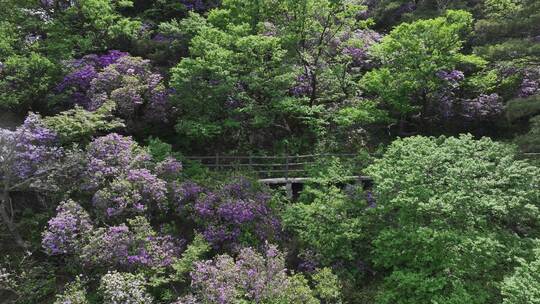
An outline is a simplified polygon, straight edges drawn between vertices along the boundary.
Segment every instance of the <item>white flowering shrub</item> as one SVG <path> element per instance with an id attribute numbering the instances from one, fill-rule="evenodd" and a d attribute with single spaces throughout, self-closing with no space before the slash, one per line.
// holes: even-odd
<path id="1" fill-rule="evenodd" d="M 130 273 L 121 273 L 116 271 L 112 271 L 103 276 L 100 283 L 99 290 L 103 297 L 103 304 L 146 304 L 153 303 L 151 296 L 147 293 L 144 285 L 145 283 L 141 277 Z"/>

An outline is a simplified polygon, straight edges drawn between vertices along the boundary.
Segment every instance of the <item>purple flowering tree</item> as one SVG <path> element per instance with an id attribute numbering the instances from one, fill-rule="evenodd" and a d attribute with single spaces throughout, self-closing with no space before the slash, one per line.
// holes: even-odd
<path id="1" fill-rule="evenodd" d="M 144 217 L 136 217 L 128 221 L 129 225 L 121 224 L 116 226 L 95 228 L 89 215 L 80 205 L 71 200 L 61 203 L 57 209 L 57 215 L 49 220 L 47 229 L 43 233 L 42 246 L 46 254 L 53 256 L 71 256 L 88 266 L 97 267 L 110 266 L 125 269 L 130 269 L 136 267 L 168 267 L 179 256 L 183 248 L 184 241 L 169 235 L 158 234 Z"/>
<path id="2" fill-rule="evenodd" d="M 241 243 L 246 241 L 260 244 L 267 240 L 273 240 L 280 237 L 281 225 L 270 206 L 271 197 L 267 194 L 257 190 L 249 181 L 242 179 L 234 183 L 228 184 L 216 191 L 205 191 L 196 185 L 191 183 L 183 184 L 177 191 L 177 195 L 180 199 L 181 208 L 186 204 L 192 204 L 192 217 L 202 228 L 202 233 L 206 240 L 216 248 L 237 250 Z"/>
<path id="3" fill-rule="evenodd" d="M 103 55 L 87 55 L 81 59 L 67 63 L 72 70 L 57 87 L 58 92 L 67 93 L 74 103 L 93 111 L 97 109 L 110 99 L 116 104 L 116 115 L 126 120 L 128 127 L 134 127 L 138 119 L 155 122 L 167 122 L 172 110 L 168 98 L 170 92 L 165 86 L 162 76 L 154 71 L 150 61 L 137 57 L 132 57 L 127 53 L 113 50 Z"/>
<path id="4" fill-rule="evenodd" d="M 483 122 L 493 120 L 501 115 L 503 111 L 503 106 L 502 99 L 497 93 L 487 94 L 483 94 L 471 99 L 466 99 L 459 96 L 460 93 L 461 83 L 465 78 L 463 72 L 458 70 L 440 70 L 435 75 L 441 80 L 442 84 L 440 88 L 434 94 L 438 100 L 437 109 L 434 109 L 434 114 L 440 116 L 443 120 L 456 119 L 459 121 L 474 122 Z"/>
<path id="5" fill-rule="evenodd" d="M 533 68 L 527 69 L 523 72 L 523 77 L 522 82 L 519 89 L 518 94 L 519 97 L 524 98 L 535 95 L 540 94 L 540 68 Z"/>
<path id="6" fill-rule="evenodd" d="M 87 55 L 80 59 L 70 61 L 65 64 L 70 71 L 56 87 L 56 91 L 68 94 L 74 103 L 82 106 L 88 108 L 91 103 L 90 99 L 87 95 L 87 91 L 90 89 L 92 80 L 96 78 L 99 71 L 108 66 L 117 62 L 122 57 L 128 56 L 130 54 L 116 50 L 111 50 L 107 53 L 102 55 L 91 54 Z"/>
<path id="7" fill-rule="evenodd" d="M 80 258 L 85 265 L 96 267 L 108 266 L 123 269 L 131 269 L 135 267 L 166 267 L 171 265 L 176 258 L 178 258 L 183 249 L 184 241 L 169 235 L 161 235 L 154 231 L 148 222 L 144 217 L 137 217 L 128 221 L 129 226 L 124 224 L 105 228 L 96 229 L 80 252 Z"/>
<path id="8" fill-rule="evenodd" d="M 82 189 L 88 191 L 93 195 L 92 201 L 94 206 L 103 211 L 107 218 L 145 213 L 156 208 L 165 212 L 168 208 L 169 196 L 174 196 L 175 182 L 182 168 L 181 163 L 172 158 L 167 158 L 155 164 L 148 152 L 140 147 L 132 138 L 112 133 L 111 134 L 98 138 L 89 144 L 87 152 L 88 165 L 85 172 L 85 182 Z"/>
<path id="9" fill-rule="evenodd" d="M 88 243 L 88 239 L 94 228 L 89 215 L 79 204 L 71 200 L 60 203 L 57 209 L 57 215 L 48 221 L 48 227 L 43 233 L 42 246 L 48 255 L 68 255 L 80 253 L 84 245 Z"/>
<path id="10" fill-rule="evenodd" d="M 314 297 L 306 282 L 299 277 L 287 275 L 284 256 L 275 246 L 268 245 L 263 256 L 251 248 L 243 248 L 235 259 L 228 255 L 220 255 L 212 260 L 197 262 L 194 269 L 191 273 L 192 287 L 194 293 L 179 300 L 176 304 L 201 303 L 221 304 L 228 303 L 267 303 L 267 301 L 285 303 L 320 303 Z"/>
<path id="11" fill-rule="evenodd" d="M 132 57 L 128 56 L 121 58 L 114 64 L 108 66 L 101 71 L 92 82 L 87 94 L 91 100 L 90 109 L 95 109 L 102 105 L 106 100 L 113 100 L 117 105 L 118 115 L 127 120 L 133 122 L 135 118 L 141 115 L 147 120 L 152 121 L 166 121 L 170 110 L 168 99 L 168 92 L 163 82 L 163 77 L 159 74 L 152 71 L 152 67 L 149 60 L 145 60 L 139 57 Z"/>
<path id="12" fill-rule="evenodd" d="M 86 150 L 86 156 L 88 163 L 86 170 L 86 180 L 82 187 L 90 190 L 94 190 L 99 188 L 110 182 L 120 175 L 125 174 L 131 169 L 140 169 L 150 164 L 151 156 L 143 149 L 130 137 L 124 136 L 115 133 L 111 133 L 107 135 L 97 138 L 90 143 Z"/>
<path id="13" fill-rule="evenodd" d="M 501 99 L 499 95 L 495 93 L 487 95 L 488 94 L 482 94 L 477 97 L 473 99 L 465 100 L 462 101 L 460 115 L 468 121 L 483 121 L 492 120 L 502 114 L 504 108 Z"/>
<path id="14" fill-rule="evenodd" d="M 449 71 L 441 70 L 436 73 L 436 75 L 442 83 L 439 89 L 434 93 L 435 97 L 438 101 L 438 109 L 434 111 L 443 119 L 448 119 L 453 117 L 457 114 L 456 111 L 456 103 L 458 91 L 461 81 L 465 79 L 463 72 L 458 70 L 453 70 Z"/>
<path id="15" fill-rule="evenodd" d="M 20 247 L 27 247 L 16 228 L 14 208 L 11 193 L 15 191 L 39 191 L 43 193 L 49 193 L 59 189 L 58 179 L 72 173 L 71 168 L 80 165 L 76 151 L 65 151 L 59 145 L 57 135 L 51 130 L 45 127 L 39 115 L 30 113 L 23 124 L 15 130 L 0 129 L 0 179 L 1 183 L 0 194 L 0 217 Z"/>

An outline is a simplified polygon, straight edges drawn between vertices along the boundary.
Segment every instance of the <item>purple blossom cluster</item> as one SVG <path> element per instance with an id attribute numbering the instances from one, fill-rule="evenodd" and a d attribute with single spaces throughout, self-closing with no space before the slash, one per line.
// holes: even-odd
<path id="1" fill-rule="evenodd" d="M 320 263 L 318 258 L 317 257 L 316 253 L 311 250 L 304 250 L 298 254 L 298 256 L 300 260 L 297 267 L 300 271 L 311 273 L 315 272 L 318 267 L 320 267 Z"/>
<path id="2" fill-rule="evenodd" d="M 156 206 L 164 211 L 167 206 L 167 185 L 165 181 L 160 179 L 156 176 L 146 169 L 134 169 L 128 171 L 126 175 L 121 175 L 106 186 L 98 190 L 93 197 L 93 203 L 95 207 L 104 211 L 108 217 L 123 215 L 142 213 L 146 212 L 152 206 Z"/>
<path id="3" fill-rule="evenodd" d="M 295 85 L 291 88 L 290 87 L 289 93 L 294 96 L 299 97 L 304 96 L 308 96 L 312 93 L 312 89 L 310 81 L 310 76 L 304 73 L 305 74 L 301 74 L 297 77 Z"/>
<path id="4" fill-rule="evenodd" d="M 523 98 L 528 97 L 534 95 L 540 94 L 540 69 L 529 69 L 524 71 L 523 79 L 518 92 L 518 96 Z"/>
<path id="5" fill-rule="evenodd" d="M 117 107 L 117 115 L 133 123 L 140 114 L 146 120 L 157 122 L 167 121 L 172 109 L 169 100 L 170 90 L 166 88 L 162 76 L 158 73 L 153 72 L 151 62 L 138 57 L 131 57 L 128 53 L 112 50 L 102 55 L 91 54 L 77 60 L 69 61 L 68 66 L 72 71 L 64 77 L 63 81 L 56 88 L 57 92 L 67 93 L 75 104 L 80 105 L 89 110 L 95 110 L 109 100 L 113 100 Z"/>
<path id="6" fill-rule="evenodd" d="M 159 235 L 154 231 L 145 218 L 139 217 L 129 221 L 131 228 L 124 224 L 103 228 L 94 228 L 89 215 L 81 206 L 73 201 L 69 200 L 61 203 L 57 209 L 57 215 L 49 220 L 47 229 L 43 233 L 42 246 L 48 255 L 70 255 L 82 261 L 85 265 L 99 267 L 107 265 L 126 269 L 140 266 L 153 267 L 165 267 L 171 265 L 180 254 L 183 248 L 184 241 L 168 235 Z"/>
<path id="7" fill-rule="evenodd" d="M 151 160 L 151 156 L 144 150 L 130 137 L 123 136 L 115 133 L 112 133 L 95 139 L 87 146 L 86 156 L 88 163 L 86 171 L 86 181 L 83 186 L 86 189 L 97 189 L 121 175 L 126 175 L 128 171 L 132 169 L 143 168 Z"/>
<path id="8" fill-rule="evenodd" d="M 171 184 L 171 194 L 172 200 L 176 206 L 176 210 L 179 212 L 182 212 L 186 206 L 193 206 L 198 199 L 200 194 L 204 193 L 204 189 L 195 183 L 189 181 L 182 183 L 177 183 L 175 182 Z"/>
<path id="9" fill-rule="evenodd" d="M 87 242 L 88 234 L 94 229 L 89 214 L 78 204 L 71 200 L 60 202 L 60 204 L 57 208 L 57 215 L 48 221 L 48 227 L 43 233 L 42 246 L 47 254 L 52 255 L 69 255 L 81 252 L 83 245 Z"/>
<path id="10" fill-rule="evenodd" d="M 182 167 L 181 163 L 172 158 L 167 158 L 154 166 L 150 155 L 143 149 L 130 137 L 123 136 L 115 133 L 111 133 L 105 136 L 97 138 L 88 145 L 86 155 L 88 162 L 85 172 L 85 182 L 82 189 L 93 193 L 92 203 L 99 210 L 103 210 L 105 215 L 109 218 L 119 216 L 126 216 L 145 213 L 150 210 L 167 210 L 170 196 L 175 196 L 178 187 L 174 181 L 178 176 Z"/>
<path id="11" fill-rule="evenodd" d="M 465 79 L 463 71 L 455 70 L 448 71 L 444 70 L 441 70 L 436 73 L 437 78 L 438 78 L 442 81 L 442 85 L 439 89 L 435 94 L 438 100 L 438 111 L 441 116 L 445 119 L 449 119 L 457 114 L 455 104 L 456 92 L 460 85 L 460 82 Z"/>
<path id="12" fill-rule="evenodd" d="M 182 251 L 184 242 L 169 235 L 159 236 L 152 231 L 142 234 L 137 231 L 138 226 L 131 229 L 123 223 L 122 225 L 98 229 L 94 232 L 86 246 L 82 249 L 81 256 L 82 261 L 87 265 L 92 266 L 108 266 L 126 269 L 130 269 L 136 267 L 165 267 L 171 265 L 175 259 L 179 256 Z"/>
<path id="13" fill-rule="evenodd" d="M 59 145 L 58 137 L 56 133 L 45 126 L 39 115 L 30 112 L 23 124 L 14 131 L 3 130 L 2 134 L 3 140 L 7 141 L 10 149 L 13 149 L 11 164 L 12 166 L 11 171 L 15 173 L 16 177 L 22 179 L 28 178 L 34 175 L 39 175 L 49 168 L 46 164 L 58 161 L 62 156 L 64 151 Z"/>
<path id="14" fill-rule="evenodd" d="M 436 73 L 436 76 L 442 80 L 447 82 L 450 83 L 456 83 L 464 79 L 464 73 L 461 71 L 457 70 L 453 70 L 449 71 L 441 70 Z"/>
<path id="15" fill-rule="evenodd" d="M 68 93 L 72 99 L 74 103 L 87 108 L 91 105 L 91 100 L 89 96 L 87 96 L 87 91 L 90 89 L 92 80 L 98 76 L 98 71 L 108 66 L 117 62 L 122 57 L 130 55 L 127 53 L 116 50 L 110 50 L 110 51 L 102 55 L 93 54 L 87 55 L 80 59 L 69 61 L 67 65 L 71 72 L 67 74 L 56 88 L 57 92 Z"/>
<path id="16" fill-rule="evenodd" d="M 182 165 L 179 161 L 172 157 L 167 157 L 166 159 L 160 162 L 156 165 L 156 173 L 161 177 L 175 178 L 175 177 L 179 176 L 182 170 Z"/>
<path id="17" fill-rule="evenodd" d="M 108 265 L 115 266 L 123 266 L 128 264 L 127 258 L 128 259 L 130 247 L 132 240 L 132 236 L 128 227 L 124 224 L 120 224 L 122 225 L 105 228 L 99 228 L 91 232 L 89 240 L 82 249 L 80 253 L 80 258 L 85 265 L 92 266 Z"/>
<path id="18" fill-rule="evenodd" d="M 281 225 L 269 206 L 270 196 L 262 192 L 256 190 L 250 182 L 240 178 L 237 182 L 228 184 L 216 191 L 209 191 L 192 182 L 187 182 L 180 184 L 173 184 L 171 193 L 178 211 L 187 210 L 202 229 L 202 233 L 206 240 L 216 248 L 224 248 L 236 250 L 242 241 L 253 241 L 259 243 L 279 237 L 281 230 Z"/>
<path id="19" fill-rule="evenodd" d="M 375 31 L 367 29 L 362 30 L 357 30 L 351 33 L 347 33 L 341 40 L 343 40 L 341 53 L 351 58 L 351 66 L 358 68 L 369 68 L 373 67 L 373 63 L 371 57 L 369 53 L 369 49 L 375 44 L 381 41 L 382 35 Z"/>
<path id="20" fill-rule="evenodd" d="M 255 242 L 262 242 L 279 237 L 281 226 L 279 221 L 274 215 L 269 205 L 270 200 L 270 196 L 262 192 L 256 191 L 251 183 L 244 179 L 240 179 L 238 182 L 225 185 L 221 190 L 213 192 L 207 191 L 196 200 L 193 206 L 193 215 L 196 221 L 203 226 L 202 235 L 216 248 L 229 248 L 234 250 L 240 245 L 240 241 L 248 239 Z M 186 193 L 193 194 L 200 190 L 196 188 L 192 188 Z"/>
<path id="21" fill-rule="evenodd" d="M 461 105 L 461 110 L 460 115 L 467 120 L 472 121 L 478 121 L 489 120 L 494 118 L 502 114 L 504 107 L 502 103 L 501 99 L 499 95 L 495 93 L 489 95 L 483 94 L 471 100 L 464 100 Z"/>
<path id="22" fill-rule="evenodd" d="M 108 100 L 113 100 L 117 106 L 117 112 L 120 117 L 124 118 L 133 124 L 141 112 L 145 120 L 158 122 L 167 121 L 169 115 L 172 109 L 168 100 L 170 92 L 165 86 L 161 75 L 152 71 L 152 67 L 149 60 L 145 60 L 139 57 L 126 56 L 119 59 L 113 64 L 106 67 L 92 80 L 91 85 L 87 92 L 87 95 L 91 101 L 88 107 L 91 110 L 95 110 Z"/>
<path id="23" fill-rule="evenodd" d="M 214 303 L 218 304 L 246 302 L 261 303 L 279 297 L 280 293 L 286 292 L 291 282 L 286 272 L 284 256 L 275 246 L 269 245 L 262 256 L 251 248 L 243 248 L 236 259 L 226 255 L 217 256 L 214 260 L 201 261 L 196 263 L 194 269 L 191 273 L 192 287 L 195 293 L 183 299 L 178 303 Z"/>

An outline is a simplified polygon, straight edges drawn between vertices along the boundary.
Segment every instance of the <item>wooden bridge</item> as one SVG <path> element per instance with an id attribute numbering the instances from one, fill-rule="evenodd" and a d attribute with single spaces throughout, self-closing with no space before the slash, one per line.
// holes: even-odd
<path id="1" fill-rule="evenodd" d="M 318 165 L 322 161 L 337 158 L 349 164 L 357 175 L 346 176 L 341 179 L 352 183 L 360 183 L 371 185 L 371 177 L 360 174 L 365 164 L 361 164 L 360 155 L 356 154 L 320 154 L 298 155 L 264 156 L 248 155 L 250 156 L 226 155 L 217 154 L 213 156 L 193 156 L 185 157 L 186 160 L 199 162 L 203 166 L 213 170 L 226 170 L 249 171 L 256 174 L 260 182 L 267 185 L 286 186 L 288 196 L 293 197 L 296 192 L 300 191 L 304 184 L 316 179 L 307 177 L 311 167 Z M 523 158 L 533 159 L 540 159 L 540 153 L 522 153 Z"/>
<path id="2" fill-rule="evenodd" d="M 358 154 L 321 154 L 299 155 L 263 156 L 241 156 L 235 155 L 231 156 L 218 154 L 213 156 L 192 156 L 184 158 L 189 161 L 197 161 L 203 166 L 213 170 L 228 170 L 249 171 L 256 174 L 261 183 L 271 186 L 285 186 L 287 191 L 287 195 L 291 198 L 302 189 L 304 184 L 314 180 L 314 178 L 307 177 L 311 168 L 318 165 L 322 161 L 329 160 L 333 158 L 337 158 L 344 162 L 353 169 L 352 171 L 358 175 L 345 176 L 341 180 L 353 183 L 370 183 L 370 177 L 359 175 L 363 167 Z"/>
<path id="3" fill-rule="evenodd" d="M 311 167 L 315 166 L 322 161 L 337 158 L 355 167 L 361 166 L 358 160 L 359 155 L 355 154 L 321 154 L 299 155 L 261 156 L 251 155 L 247 156 L 229 155 L 221 155 L 217 154 L 213 156 L 191 156 L 185 157 L 186 160 L 200 162 L 201 165 L 212 170 L 236 170 L 240 171 L 245 170 L 256 174 L 260 179 L 285 178 L 300 178 L 305 176 Z"/>

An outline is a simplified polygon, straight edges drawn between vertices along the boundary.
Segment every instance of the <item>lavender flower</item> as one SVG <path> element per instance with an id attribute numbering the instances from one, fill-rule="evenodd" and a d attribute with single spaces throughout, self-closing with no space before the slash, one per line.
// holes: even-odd
<path id="1" fill-rule="evenodd" d="M 207 303 L 211 304 L 240 303 L 265 303 L 282 299 L 282 303 L 313 303 L 304 301 L 312 295 L 298 294 L 299 290 L 293 288 L 297 282 L 293 282 L 293 278 L 288 276 L 286 272 L 284 256 L 275 246 L 268 245 L 263 256 L 251 248 L 243 248 L 236 259 L 226 255 L 221 255 L 211 260 L 195 263 L 195 269 L 191 272 L 192 286 L 194 293 L 183 298 L 177 303 Z M 288 295 L 291 291 L 297 294 L 292 296 Z M 302 290 L 309 292 L 309 286 Z"/>
<path id="2" fill-rule="evenodd" d="M 88 161 L 86 172 L 86 181 L 84 185 L 84 189 L 95 189 L 116 178 L 121 175 L 126 175 L 130 169 L 142 168 L 151 158 L 149 154 L 145 151 L 130 137 L 123 136 L 115 133 L 112 133 L 105 136 L 97 138 L 88 145 L 86 153 Z"/>
<path id="3" fill-rule="evenodd" d="M 88 214 L 82 207 L 72 200 L 68 200 L 60 203 L 57 209 L 57 215 L 48 221 L 48 227 L 43 233 L 42 246 L 47 254 L 51 255 L 72 254 L 79 254 L 93 230 L 93 226 Z"/>
<path id="4" fill-rule="evenodd" d="M 443 70 L 436 72 L 437 77 L 441 79 L 442 80 L 449 82 L 456 82 L 460 81 L 464 79 L 464 75 L 462 71 L 457 70 L 453 70 L 449 72 Z"/>
<path id="5" fill-rule="evenodd" d="M 57 134 L 45 126 L 39 115 L 33 113 L 29 113 L 22 126 L 18 127 L 14 132 L 2 129 L 1 140 L 6 141 L 13 151 L 10 170 L 15 173 L 16 177 L 22 179 L 41 174 L 47 168 L 46 164 L 57 162 L 64 154 L 63 148 L 59 147 L 59 142 Z"/>
<path id="6" fill-rule="evenodd" d="M 461 114 L 465 119 L 470 120 L 488 120 L 498 116 L 502 113 L 503 109 L 503 105 L 500 98 L 498 94 L 494 93 L 493 94 L 487 95 L 483 94 L 472 100 L 467 100 L 463 101 L 462 105 Z"/>
<path id="7" fill-rule="evenodd" d="M 310 82 L 310 76 L 305 74 L 302 74 L 297 77 L 296 82 L 296 84 L 288 91 L 291 95 L 299 97 L 304 96 L 308 96 L 311 94 L 312 90 Z"/>
<path id="8" fill-rule="evenodd" d="M 181 173 L 182 169 L 182 164 L 174 158 L 170 157 L 167 157 L 166 159 L 156 165 L 156 171 L 159 176 L 167 177 L 172 178 L 176 177 Z"/>
<path id="9" fill-rule="evenodd" d="M 88 265 L 99 266 L 109 266 L 124 269 L 131 269 L 139 267 L 166 267 L 171 265 L 180 255 L 185 243 L 184 241 L 173 237 L 169 235 L 158 235 L 152 228 L 148 222 L 144 217 L 137 217 L 129 221 L 131 228 L 123 224 L 106 229 L 102 228 L 96 230 L 84 248 L 81 257 L 84 262 Z"/>
<path id="10" fill-rule="evenodd" d="M 518 93 L 519 97 L 523 98 L 538 94 L 540 93 L 540 69 L 529 69 L 524 71 L 524 76 L 520 87 Z"/>
<path id="11" fill-rule="evenodd" d="M 212 192 L 206 192 L 195 200 L 193 206 L 193 217 L 203 228 L 202 233 L 209 242 L 216 248 L 221 248 L 225 247 L 233 250 L 239 247 L 239 240 L 249 238 L 256 242 L 264 242 L 265 240 L 278 238 L 281 231 L 281 225 L 278 219 L 273 215 L 269 206 L 270 196 L 255 190 L 251 184 L 245 179 L 241 179 L 237 182 L 225 185 L 220 191 Z M 200 194 L 200 189 L 191 187 L 193 195 Z"/>
<path id="12" fill-rule="evenodd" d="M 108 217 L 112 217 L 122 215 L 142 213 L 155 206 L 163 210 L 167 208 L 166 204 L 167 200 L 167 183 L 156 176 L 146 169 L 133 169 L 128 171 L 126 176 L 121 175 L 114 180 L 107 186 L 98 190 L 94 195 L 93 200 L 94 205 L 100 209 L 105 210 Z"/>

